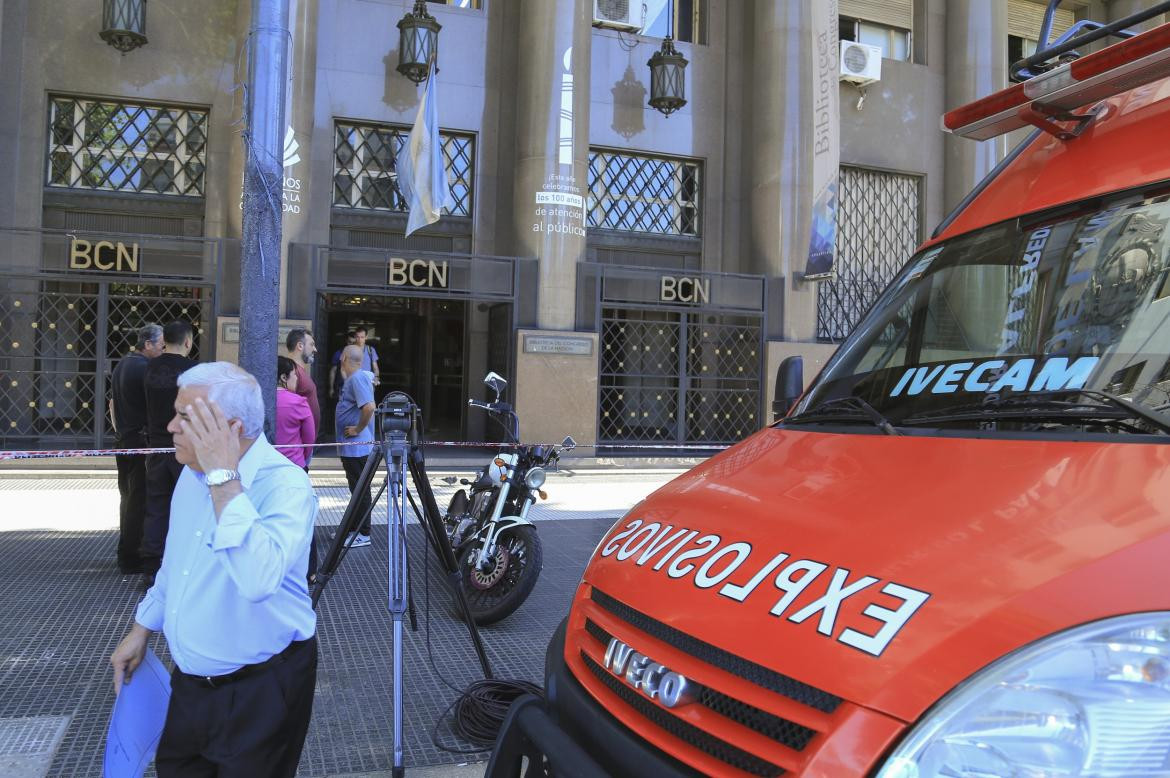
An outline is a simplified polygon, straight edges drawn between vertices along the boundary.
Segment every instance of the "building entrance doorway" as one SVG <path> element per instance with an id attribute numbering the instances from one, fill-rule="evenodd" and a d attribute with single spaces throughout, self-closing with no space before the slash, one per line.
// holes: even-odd
<path id="1" fill-rule="evenodd" d="M 367 344 L 377 353 L 379 383 L 374 392 L 378 402 L 389 392 L 402 391 L 410 395 L 422 409 L 426 439 L 434 441 L 467 439 L 469 423 L 466 412 L 468 396 L 481 395 L 468 382 L 478 382 L 488 369 L 506 370 L 508 358 L 507 347 L 511 330 L 511 304 L 419 297 L 399 297 L 326 293 L 321 296 L 328 350 L 322 345 L 322 361 L 328 353 L 331 374 L 333 359 L 346 342 L 347 333 L 363 326 L 367 331 Z"/>

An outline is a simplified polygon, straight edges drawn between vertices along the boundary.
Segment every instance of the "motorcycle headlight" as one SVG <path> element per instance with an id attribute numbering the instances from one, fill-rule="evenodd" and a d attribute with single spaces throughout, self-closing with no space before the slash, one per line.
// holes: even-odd
<path id="1" fill-rule="evenodd" d="M 537 490 L 545 483 L 547 475 L 544 469 L 539 467 L 532 467 L 527 473 L 525 477 L 525 485 L 531 490 Z"/>
<path id="2" fill-rule="evenodd" d="M 964 778 L 1077 776 L 1081 778 L 1150 778 L 1170 774 L 1170 612 L 1155 612 L 1113 618 L 1078 627 L 1037 641 L 985 668 L 943 699 L 911 732 L 880 769 L 876 778 Z"/>

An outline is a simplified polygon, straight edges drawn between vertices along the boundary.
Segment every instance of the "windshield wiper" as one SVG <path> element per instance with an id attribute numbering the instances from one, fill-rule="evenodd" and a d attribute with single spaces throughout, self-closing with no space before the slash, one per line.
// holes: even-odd
<path id="1" fill-rule="evenodd" d="M 891 422 L 869 403 L 861 397 L 852 395 L 825 401 L 812 409 L 784 419 L 782 423 L 787 424 L 791 423 L 798 424 L 841 420 L 841 414 L 848 414 L 847 418 L 855 419 L 860 416 L 868 420 L 884 433 L 888 435 L 900 435 Z"/>
<path id="2" fill-rule="evenodd" d="M 900 424 L 911 425 L 970 420 L 987 420 L 1047 418 L 1055 417 L 1128 419 L 1142 421 L 1166 434 L 1170 434 L 1170 417 L 1105 391 L 1086 389 L 1067 389 L 983 399 L 978 402 L 927 413 L 915 414 L 903 418 Z M 1073 402 L 1060 397 L 1082 397 L 1099 403 Z"/>

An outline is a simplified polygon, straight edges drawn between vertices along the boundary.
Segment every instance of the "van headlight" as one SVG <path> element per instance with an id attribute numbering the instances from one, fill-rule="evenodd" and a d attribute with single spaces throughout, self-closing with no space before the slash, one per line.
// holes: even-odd
<path id="1" fill-rule="evenodd" d="M 1002 776 L 1033 778 L 1060 776 L 1138 778 L 1170 775 L 1170 612 L 1155 612 L 1116 617 L 1075 628 L 1034 642 L 985 668 L 948 695 L 919 722 L 878 771 L 877 778 L 986 778 Z"/>
<path id="2" fill-rule="evenodd" d="M 543 468 L 537 467 L 530 468 L 525 476 L 525 484 L 529 490 L 537 490 L 546 482 L 546 472 Z"/>

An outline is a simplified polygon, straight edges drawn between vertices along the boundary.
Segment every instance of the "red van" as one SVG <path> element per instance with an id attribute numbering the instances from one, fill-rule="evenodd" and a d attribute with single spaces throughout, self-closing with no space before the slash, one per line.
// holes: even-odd
<path id="1" fill-rule="evenodd" d="M 783 369 L 793 406 L 783 419 L 665 486 L 633 508 L 604 537 L 590 560 L 569 615 L 548 648 L 545 699 L 527 698 L 512 708 L 487 775 L 518 775 L 524 761 L 539 774 L 934 777 L 1170 776 L 1170 245 L 1170 24 L 1057 66 L 945 117 L 947 130 L 979 139 L 1030 125 L 1036 128 L 905 266 L 802 397 L 796 365 Z M 1042 60 L 1084 43 L 1083 38 L 1039 54 Z"/>

